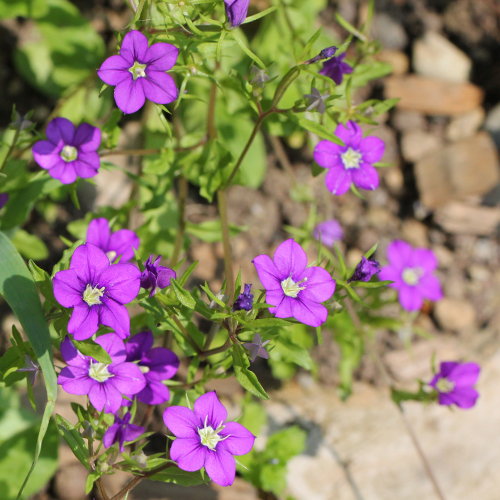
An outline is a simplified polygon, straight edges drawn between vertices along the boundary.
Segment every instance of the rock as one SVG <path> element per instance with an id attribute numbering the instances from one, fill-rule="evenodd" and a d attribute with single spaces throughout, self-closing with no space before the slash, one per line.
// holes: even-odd
<path id="1" fill-rule="evenodd" d="M 412 245 L 418 247 L 427 247 L 429 243 L 427 235 L 427 227 L 422 223 L 413 219 L 409 219 L 404 222 L 402 226 L 402 233 L 403 239 Z"/>
<path id="2" fill-rule="evenodd" d="M 485 113 L 482 107 L 475 108 L 476 109 L 462 115 L 458 115 L 452 119 L 446 129 L 446 136 L 449 141 L 456 141 L 472 136 L 478 131 L 485 118 Z"/>
<path id="3" fill-rule="evenodd" d="M 500 148 L 500 102 L 488 112 L 485 124 L 485 128 L 492 136 L 496 144 L 497 148 Z"/>
<path id="4" fill-rule="evenodd" d="M 87 472 L 84 466 L 78 462 L 75 462 L 59 469 L 55 477 L 54 488 L 58 498 L 61 500 L 84 500 L 88 498 L 85 492 L 85 488 Z"/>
<path id="5" fill-rule="evenodd" d="M 434 220 L 446 231 L 450 233 L 461 234 L 469 234 L 481 236 L 489 236 L 494 234 L 497 230 L 500 224 L 500 208 L 479 206 L 456 202 L 453 202 L 437 209 L 434 214 Z"/>
<path id="6" fill-rule="evenodd" d="M 415 162 L 437 149 L 441 146 L 442 142 L 439 136 L 419 130 L 413 130 L 404 133 L 401 140 L 401 144 L 402 154 L 405 160 L 409 162 Z"/>
<path id="7" fill-rule="evenodd" d="M 413 65 L 416 73 L 420 75 L 439 79 L 450 82 L 461 83 L 468 81 L 472 63 L 468 56 L 459 49 L 443 36 L 434 32 L 427 32 L 424 37 L 416 41 L 413 46 Z"/>
<path id="8" fill-rule="evenodd" d="M 478 87 L 470 83 L 452 83 L 427 77 L 415 75 L 397 76 L 388 77 L 385 81 L 385 98 L 399 98 L 400 100 L 397 105 L 399 109 L 415 111 L 431 115 L 448 115 L 452 116 L 472 111 L 481 105 L 483 98 L 483 91 Z"/>
<path id="9" fill-rule="evenodd" d="M 494 144 L 488 134 L 483 131 L 474 136 L 456 143 L 451 144 L 428 155 L 415 164 L 415 174 L 421 202 L 429 209 L 434 209 L 451 201 L 463 198 L 470 195 L 480 195 L 485 193 L 497 184 L 499 180 L 498 160 Z"/>
<path id="10" fill-rule="evenodd" d="M 389 49 L 385 49 L 376 55 L 376 59 L 380 61 L 385 62 L 391 65 L 393 75 L 402 75 L 408 72 L 409 66 L 409 60 L 407 55 L 403 52 L 398 50 Z"/>
<path id="11" fill-rule="evenodd" d="M 408 42 L 408 38 L 402 24 L 395 20 L 387 14 L 384 13 L 380 14 L 376 14 L 373 19 L 372 30 L 373 38 L 379 41 L 384 48 L 393 49 L 398 49 L 400 50 L 405 48 Z"/>
<path id="12" fill-rule="evenodd" d="M 475 328 L 476 324 L 476 313 L 469 301 L 445 297 L 435 304 L 435 312 L 436 318 L 441 327 L 446 330 L 461 331 Z"/>
<path id="13" fill-rule="evenodd" d="M 211 244 L 202 242 L 196 245 L 193 245 L 191 253 L 192 259 L 201 262 L 194 271 L 194 275 L 201 280 L 211 280 L 215 275 L 217 267 L 217 259 L 215 253 L 214 248 Z"/>

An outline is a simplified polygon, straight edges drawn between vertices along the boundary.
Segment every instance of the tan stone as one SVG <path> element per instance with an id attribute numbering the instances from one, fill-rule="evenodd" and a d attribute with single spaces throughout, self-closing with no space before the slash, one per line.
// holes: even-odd
<path id="1" fill-rule="evenodd" d="M 471 111 L 480 106 L 483 99 L 483 91 L 478 87 L 469 83 L 453 83 L 416 75 L 388 77 L 385 81 L 385 98 L 400 98 L 397 107 L 401 109 L 420 112 L 431 115 L 457 115 Z"/>
<path id="2" fill-rule="evenodd" d="M 409 66 L 409 61 L 408 57 L 404 52 L 397 50 L 388 49 L 384 49 L 376 56 L 377 60 L 390 64 L 392 68 L 392 75 L 402 75 L 408 72 Z"/>
<path id="3" fill-rule="evenodd" d="M 456 331 L 460 331 L 474 328 L 476 325 L 476 313 L 469 301 L 457 299 L 454 299 L 446 297 L 439 301 L 435 305 L 435 312 L 437 320 L 443 329 Z"/>
<path id="4" fill-rule="evenodd" d="M 485 113 L 483 108 L 479 107 L 469 112 L 457 116 L 453 118 L 447 127 L 446 132 L 446 137 L 451 141 L 457 141 L 473 135 L 476 133 L 484 121 L 485 117 Z"/>
<path id="5" fill-rule="evenodd" d="M 410 162 L 415 162 L 422 158 L 434 150 L 438 149 L 441 144 L 440 138 L 434 134 L 433 134 L 419 130 L 414 130 L 403 133 L 401 142 L 402 154 L 405 159 Z"/>
<path id="6" fill-rule="evenodd" d="M 491 207 L 472 205 L 457 202 L 453 202 L 435 210 L 434 219 L 442 228 L 451 233 L 458 234 L 469 234 L 481 236 L 486 236 L 493 235 L 500 223 L 500 207 Z"/>
<path id="7" fill-rule="evenodd" d="M 415 173 L 421 201 L 427 208 L 434 209 L 450 201 L 460 199 L 472 195 L 482 195 L 495 186 L 499 180 L 498 161 L 496 149 L 489 135 L 483 131 L 470 138 L 449 145 L 430 154 L 416 163 L 415 168 Z"/>

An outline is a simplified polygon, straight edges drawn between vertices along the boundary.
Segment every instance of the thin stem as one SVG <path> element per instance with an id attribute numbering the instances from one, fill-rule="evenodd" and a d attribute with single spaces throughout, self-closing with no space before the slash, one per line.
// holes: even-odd
<path id="1" fill-rule="evenodd" d="M 185 339 L 198 354 L 200 353 L 200 349 L 199 347 L 194 340 L 193 340 L 188 331 L 175 314 L 171 314 L 172 319 L 178 327 L 181 332 L 181 333 Z"/>
<path id="2" fill-rule="evenodd" d="M 177 263 L 182 247 L 184 240 L 185 226 L 186 228 L 185 212 L 188 190 L 188 181 L 182 174 L 178 181 L 178 211 L 179 209 L 178 218 L 178 228 L 175 239 L 174 248 L 170 262 L 170 266 L 173 267 Z"/>
<path id="3" fill-rule="evenodd" d="M 201 352 L 199 356 L 202 358 L 206 358 L 212 355 L 218 354 L 226 351 L 230 348 L 232 347 L 232 342 L 230 338 L 228 338 L 224 344 L 222 346 L 205 351 Z"/>
<path id="4" fill-rule="evenodd" d="M 131 156 L 143 156 L 156 154 L 160 154 L 166 148 L 157 148 L 155 149 L 130 149 L 114 150 L 104 151 L 99 153 L 101 157 L 110 156 L 126 155 Z M 174 152 L 188 152 L 198 148 L 206 143 L 206 139 L 204 138 L 195 144 L 191 146 L 181 147 L 177 147 L 173 148 Z"/>
<path id="5" fill-rule="evenodd" d="M 224 266 L 226 285 L 225 293 L 228 298 L 228 305 L 231 306 L 234 298 L 234 278 L 232 258 L 232 250 L 230 240 L 230 235 L 227 208 L 227 202 L 226 189 L 222 189 L 217 192 L 217 200 L 222 232 L 224 259 Z"/>
<path id="6" fill-rule="evenodd" d="M 14 149 L 19 137 L 20 133 L 20 127 L 17 127 L 14 136 L 5 157 L 4 158 L 0 166 L 0 171 L 3 169 Z"/>

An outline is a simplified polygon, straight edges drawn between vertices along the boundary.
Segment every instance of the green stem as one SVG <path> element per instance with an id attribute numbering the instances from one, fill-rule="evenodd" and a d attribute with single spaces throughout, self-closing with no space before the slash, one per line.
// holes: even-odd
<path id="1" fill-rule="evenodd" d="M 228 298 L 228 305 L 231 306 L 234 299 L 234 278 L 232 258 L 232 252 L 230 238 L 229 224 L 227 210 L 227 203 L 226 188 L 217 191 L 217 197 L 218 209 L 221 222 L 222 237 L 223 241 L 224 261 L 224 265 L 226 284 L 225 293 Z"/>
<path id="2" fill-rule="evenodd" d="M 20 128 L 17 128 L 15 132 L 14 136 L 5 157 L 4 158 L 0 166 L 0 171 L 3 169 L 14 149 L 20 134 Z"/>
<path id="3" fill-rule="evenodd" d="M 186 224 L 185 215 L 185 210 L 188 192 L 188 180 L 182 175 L 180 175 L 178 183 L 178 188 L 179 192 L 178 197 L 178 228 L 175 239 L 174 248 L 170 262 L 170 266 L 173 267 L 177 263 L 182 247 L 184 240 L 184 236 Z"/>

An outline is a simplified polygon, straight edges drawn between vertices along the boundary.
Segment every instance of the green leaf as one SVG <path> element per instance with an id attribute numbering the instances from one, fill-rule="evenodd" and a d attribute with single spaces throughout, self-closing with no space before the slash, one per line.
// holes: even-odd
<path id="1" fill-rule="evenodd" d="M 73 340 L 72 342 L 78 351 L 87 356 L 90 356 L 100 363 L 110 364 L 112 361 L 108 353 L 98 344 L 91 339 L 87 339 L 89 340 L 79 341 Z"/>
<path id="2" fill-rule="evenodd" d="M 77 458 L 86 468 L 90 470 L 88 450 L 80 433 L 76 430 L 73 427 L 65 418 L 58 414 L 55 415 L 55 419 L 59 433 L 64 439 Z"/>
<path id="3" fill-rule="evenodd" d="M 181 304 L 190 309 L 194 309 L 196 305 L 196 301 L 189 292 L 181 287 L 177 280 L 173 279 L 171 281 L 171 285 L 175 294 L 177 298 Z"/>
<path id="4" fill-rule="evenodd" d="M 242 351 L 242 347 L 238 345 L 234 345 L 232 351 L 232 353 L 234 366 L 233 366 L 236 378 L 243 388 L 252 394 L 262 399 L 269 399 L 269 396 L 263 388 L 254 372 L 248 369 L 249 363 L 247 356 Z"/>
<path id="5" fill-rule="evenodd" d="M 214 243 L 222 240 L 221 225 L 219 219 L 214 219 L 195 224 L 196 223 L 187 222 L 186 227 L 186 233 L 196 237 L 205 242 Z M 245 228 L 234 225 L 230 225 L 230 236 L 235 237 L 241 232 L 245 230 Z"/>
<path id="6" fill-rule="evenodd" d="M 147 478 L 155 481 L 159 481 L 167 483 L 171 483 L 183 486 L 194 486 L 207 483 L 210 481 L 202 475 L 201 471 L 189 472 L 182 470 L 175 466 L 173 466 L 152 475 Z"/>
<path id="7" fill-rule="evenodd" d="M 0 19 L 6 19 L 19 17 L 34 18 L 40 17 L 46 13 L 48 9 L 48 7 L 45 0 L 0 0 Z"/>
<path id="8" fill-rule="evenodd" d="M 53 364 L 50 335 L 42 310 L 36 287 L 32 277 L 26 265 L 11 242 L 4 233 L 0 232 L 0 286 L 0 293 L 5 299 L 20 322 L 31 344 L 43 373 L 48 400 L 45 408 L 37 438 L 33 461 L 30 469 L 19 492 L 18 497 L 20 498 L 29 478 L 33 472 L 41 451 L 43 439 L 47 430 L 57 395 L 57 380 Z"/>
<path id="9" fill-rule="evenodd" d="M 297 120 L 299 125 L 305 129 L 315 134 L 321 138 L 342 146 L 344 145 L 343 141 L 338 138 L 332 133 L 324 126 L 318 123 L 308 119 L 300 115 Z"/>
<path id="10" fill-rule="evenodd" d="M 19 228 L 13 235 L 12 240 L 18 251 L 26 258 L 36 260 L 42 260 L 48 258 L 49 254 L 48 248 L 42 240 L 36 236 L 29 233 Z"/>
<path id="11" fill-rule="evenodd" d="M 306 432 L 298 426 L 292 426 L 275 433 L 270 436 L 263 454 L 269 460 L 276 460 L 280 462 L 287 462 L 295 456 L 303 452 L 306 442 Z"/>

